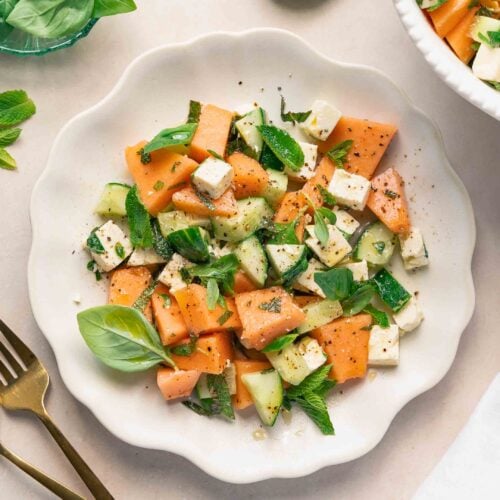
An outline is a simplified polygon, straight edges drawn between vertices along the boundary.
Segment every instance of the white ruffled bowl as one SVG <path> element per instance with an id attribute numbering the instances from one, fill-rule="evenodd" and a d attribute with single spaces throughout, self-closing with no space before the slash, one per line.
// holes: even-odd
<path id="1" fill-rule="evenodd" d="M 449 86 L 464 98 L 488 114 L 500 121 L 500 92 L 494 89 L 474 76 L 470 68 L 459 60 L 448 45 L 436 34 L 415 0 L 394 0 L 394 4 L 403 24 L 414 42 L 436 72 Z"/>

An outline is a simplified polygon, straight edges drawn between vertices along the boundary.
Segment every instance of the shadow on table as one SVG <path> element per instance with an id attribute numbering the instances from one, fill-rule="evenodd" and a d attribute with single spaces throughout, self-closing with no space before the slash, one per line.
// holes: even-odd
<path id="1" fill-rule="evenodd" d="M 272 0 L 272 2 L 280 5 L 281 6 L 287 7 L 294 10 L 303 10 L 320 7 L 322 5 L 327 3 L 332 0 Z"/>

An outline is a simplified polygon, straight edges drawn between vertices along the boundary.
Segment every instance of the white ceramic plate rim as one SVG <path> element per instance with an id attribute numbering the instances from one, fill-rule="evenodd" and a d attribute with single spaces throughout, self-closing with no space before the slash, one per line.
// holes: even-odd
<path id="1" fill-rule="evenodd" d="M 436 126 L 419 109 L 412 105 L 409 99 L 386 75 L 375 69 L 366 66 L 341 63 L 336 62 L 322 55 L 301 38 L 287 31 L 270 28 L 260 28 L 237 33 L 221 32 L 204 35 L 187 42 L 162 46 L 149 51 L 135 59 L 126 70 L 112 91 L 99 103 L 70 120 L 60 132 L 55 141 L 49 156 L 48 165 L 36 183 L 32 196 L 30 211 L 33 229 L 33 236 L 28 268 L 29 293 L 34 316 L 42 332 L 53 349 L 62 378 L 74 397 L 89 408 L 103 425 L 118 438 L 133 445 L 145 448 L 169 451 L 185 457 L 209 474 L 219 479 L 234 483 L 247 483 L 276 477 L 287 478 L 304 476 L 327 466 L 350 461 L 367 453 L 380 442 L 392 420 L 402 407 L 411 400 L 432 387 L 442 379 L 453 362 L 461 335 L 471 317 L 474 307 L 475 297 L 471 271 L 471 262 L 476 236 L 476 231 L 472 207 L 465 188 L 447 160 L 441 136 Z M 138 436 L 126 431 L 122 425 L 113 427 L 112 421 L 104 405 L 100 405 L 88 392 L 84 394 L 80 391 L 81 382 L 68 376 L 61 358 L 63 352 L 51 337 L 50 330 L 43 325 L 42 316 L 43 301 L 37 298 L 32 284 L 36 262 L 39 229 L 35 222 L 40 209 L 35 202 L 35 194 L 44 181 L 50 174 L 56 151 L 66 131 L 75 122 L 92 113 L 118 94 L 132 72 L 139 68 L 142 62 L 158 53 L 165 51 L 185 50 L 191 46 L 213 38 L 226 40 L 273 34 L 293 39 L 297 43 L 305 45 L 313 57 L 321 59 L 325 64 L 361 70 L 374 73 L 398 91 L 407 105 L 430 125 L 438 139 L 441 157 L 447 174 L 464 201 L 466 218 L 464 225 L 470 229 L 471 237 L 465 250 L 467 257 L 462 263 L 466 298 L 461 314 L 460 325 L 454 333 L 453 343 L 450 347 L 447 359 L 441 363 L 440 370 L 436 370 L 434 377 L 414 391 L 407 393 L 405 398 L 399 402 L 390 418 L 371 437 L 364 445 L 353 449 L 340 458 L 326 455 L 320 456 L 311 456 L 305 465 L 302 461 L 299 467 L 294 467 L 287 463 L 285 467 L 278 463 L 260 469 L 257 465 L 254 470 L 241 471 L 239 475 L 235 475 L 233 469 L 229 474 L 221 464 L 211 461 L 209 457 L 197 452 L 196 447 L 190 446 L 187 440 L 181 443 L 172 441 L 170 446 L 159 447 L 155 441 L 142 435 Z"/>
<path id="2" fill-rule="evenodd" d="M 445 42 L 439 38 L 428 22 L 415 0 L 394 0 L 394 4 L 403 24 L 414 42 L 425 58 L 442 80 L 460 95 L 480 109 L 500 121 L 500 92 L 490 87 L 474 76 L 470 68 L 459 60 Z"/>

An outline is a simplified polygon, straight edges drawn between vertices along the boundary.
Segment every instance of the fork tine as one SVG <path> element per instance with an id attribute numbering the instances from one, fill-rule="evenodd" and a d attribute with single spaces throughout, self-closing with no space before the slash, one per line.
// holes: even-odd
<path id="1" fill-rule="evenodd" d="M 9 327 L 0 319 L 0 330 L 24 363 L 28 367 L 33 361 L 37 359 L 33 353 Z"/>
<path id="2" fill-rule="evenodd" d="M 15 378 L 5 365 L 1 359 L 0 362 L 0 373 L 5 379 L 8 385 L 15 381 L 16 380 Z"/>
<path id="3" fill-rule="evenodd" d="M 7 361 L 16 374 L 19 375 L 24 371 L 24 369 L 18 362 L 7 347 L 0 341 L 0 351 L 4 356 Z"/>

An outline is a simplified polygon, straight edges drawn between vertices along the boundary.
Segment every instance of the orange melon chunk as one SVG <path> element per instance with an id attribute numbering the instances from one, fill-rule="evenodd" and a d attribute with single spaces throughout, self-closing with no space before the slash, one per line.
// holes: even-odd
<path id="1" fill-rule="evenodd" d="M 271 368 L 271 364 L 266 361 L 244 360 L 235 360 L 234 364 L 236 371 L 236 393 L 233 397 L 233 404 L 236 409 L 241 410 L 253 405 L 253 401 L 250 394 L 242 381 L 242 375 L 249 373 L 259 372 L 263 370 Z"/>
<path id="2" fill-rule="evenodd" d="M 170 203 L 173 194 L 178 190 L 187 185 L 191 174 L 197 168 L 198 164 L 186 156 L 164 149 L 159 150 L 151 153 L 151 162 L 146 164 L 142 163 L 138 152 L 147 142 L 143 141 L 126 149 L 126 159 L 129 171 L 138 187 L 139 196 L 145 207 L 152 215 L 156 215 Z"/>
<path id="3" fill-rule="evenodd" d="M 112 273 L 111 278 L 108 295 L 108 304 L 121 305 L 131 307 L 136 301 L 147 287 L 151 284 L 152 280 L 151 272 L 143 266 L 118 269 Z M 152 316 L 151 303 L 149 302 L 143 311 L 144 314 L 149 321 L 152 321 Z"/>
<path id="4" fill-rule="evenodd" d="M 294 329 L 304 321 L 305 315 L 301 309 L 294 303 L 292 297 L 281 287 L 278 286 L 237 295 L 235 299 L 237 309 L 243 328 L 240 338 L 241 343 L 247 348 L 261 350 L 274 339 Z"/>
<path id="5" fill-rule="evenodd" d="M 195 370 L 206 373 L 214 374 L 218 374 L 222 373 L 229 361 L 233 360 L 234 356 L 231 334 L 227 332 L 219 332 L 205 335 L 197 339 L 196 344 L 196 351 L 189 356 L 171 355 L 173 360 L 179 369 L 184 370 Z"/>
<path id="6" fill-rule="evenodd" d="M 369 179 L 372 177 L 380 161 L 391 141 L 397 131 L 397 127 L 391 124 L 379 123 L 363 119 L 348 117 L 342 117 L 331 134 L 328 139 L 319 145 L 319 150 L 323 153 L 325 153 L 338 144 L 346 140 L 352 140 L 353 144 L 346 156 L 346 161 L 343 167 L 349 172 L 363 176 Z"/>
<path id="7" fill-rule="evenodd" d="M 306 200 L 300 191 L 296 191 L 292 192 L 288 192 L 286 193 L 277 210 L 274 217 L 274 221 L 280 223 L 287 223 L 292 221 L 298 216 L 300 212 L 307 204 Z"/>
<path id="8" fill-rule="evenodd" d="M 178 304 L 174 296 L 170 294 L 168 289 L 164 284 L 159 284 L 156 288 L 152 296 L 151 300 L 155 322 L 163 345 L 168 345 L 173 344 L 189 336 L 187 327 Z"/>
<path id="9" fill-rule="evenodd" d="M 446 36 L 446 40 L 460 60 L 466 64 L 470 62 L 475 53 L 472 45 L 474 40 L 470 36 L 470 31 L 479 7 L 475 7 L 468 10 L 467 14 L 462 19 Z"/>
<path id="10" fill-rule="evenodd" d="M 322 158 L 322 159 L 316 169 L 314 176 L 305 183 L 302 189 L 302 193 L 308 197 L 315 207 L 320 207 L 323 203 L 323 197 L 318 186 L 318 185 L 326 189 L 328 186 L 333 176 L 335 169 L 333 162 L 326 156 Z"/>
<path id="11" fill-rule="evenodd" d="M 257 288 L 253 282 L 250 279 L 242 270 L 238 270 L 235 275 L 234 289 L 234 293 L 237 294 L 256 290 Z"/>
<path id="12" fill-rule="evenodd" d="M 268 182 L 268 174 L 264 168 L 254 159 L 247 156 L 239 152 L 234 152 L 227 160 L 229 164 L 233 167 L 234 175 L 234 194 L 236 199 L 240 199 L 254 196 L 258 196 L 266 189 Z"/>
<path id="13" fill-rule="evenodd" d="M 166 400 L 170 400 L 189 396 L 192 392 L 197 383 L 201 373 L 195 370 L 183 371 L 179 370 L 175 371 L 173 368 L 161 367 L 157 373 L 157 384 L 163 396 Z"/>
<path id="14" fill-rule="evenodd" d="M 329 377 L 336 380 L 341 383 L 353 378 L 360 378 L 365 376 L 367 368 L 368 358 L 368 346 L 370 333 L 368 329 L 372 321 L 371 316 L 367 314 L 361 314 L 350 317 L 337 319 L 330 323 L 314 330 L 310 335 L 319 342 L 327 356 L 327 363 L 332 364 L 332 368 L 330 372 Z"/>
<path id="15" fill-rule="evenodd" d="M 191 142 L 189 155 L 194 159 L 200 163 L 211 155 L 210 150 L 224 157 L 233 116 L 233 112 L 219 108 L 213 105 L 207 104 L 202 107 L 198 126 Z"/>
<path id="16" fill-rule="evenodd" d="M 428 13 L 431 19 L 437 34 L 443 39 L 461 20 L 468 12 L 468 7 L 471 3 L 470 0 L 447 0 L 447 2 L 437 9 Z"/>
<path id="17" fill-rule="evenodd" d="M 237 329 L 241 328 L 241 324 L 233 298 L 226 298 L 227 310 L 232 313 L 230 316 L 226 314 L 226 310 L 221 306 L 217 304 L 214 310 L 210 311 L 207 304 L 207 291 L 205 287 L 197 284 L 191 284 L 186 287 L 178 291 L 174 294 L 189 332 L 196 335 L 223 331 L 231 329 Z"/>
<path id="18" fill-rule="evenodd" d="M 215 200 L 210 200 L 214 207 L 213 209 L 206 205 L 196 193 L 191 185 L 178 191 L 173 195 L 172 200 L 177 209 L 196 215 L 203 216 L 218 216 L 229 217 L 237 213 L 237 206 L 233 191 L 229 189 L 219 198 Z"/>
<path id="19" fill-rule="evenodd" d="M 368 198 L 367 205 L 374 214 L 394 233 L 407 233 L 410 229 L 410 221 L 407 202 L 404 187 L 404 182 L 402 178 L 395 169 L 390 168 L 372 180 L 372 190 Z"/>

